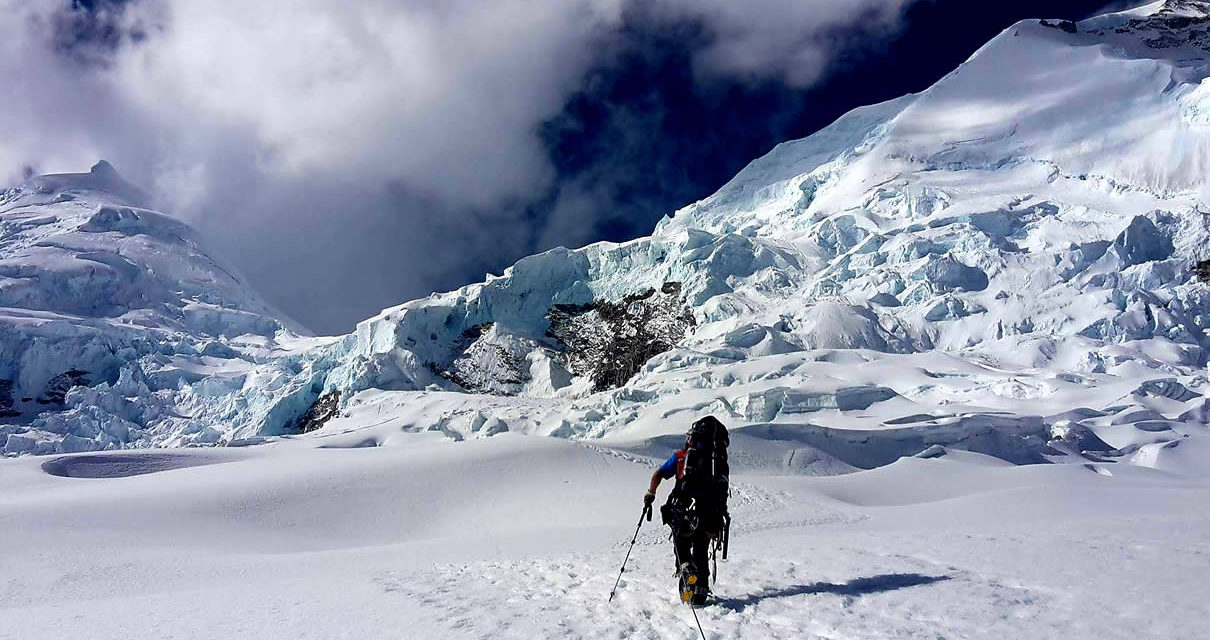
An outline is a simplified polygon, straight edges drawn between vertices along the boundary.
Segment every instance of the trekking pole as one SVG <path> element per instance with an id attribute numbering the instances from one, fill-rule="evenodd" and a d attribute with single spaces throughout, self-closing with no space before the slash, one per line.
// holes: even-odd
<path id="1" fill-rule="evenodd" d="M 637 525 L 635 533 L 621 567 L 618 577 L 613 589 L 610 594 L 608 601 L 611 602 L 615 594 L 625 569 L 626 564 L 636 542 L 638 534 L 644 519 L 651 522 L 652 514 L 652 508 L 650 504 L 645 504 L 644 508 Z"/>
<path id="2" fill-rule="evenodd" d="M 700 634 L 703 640 L 706 640 L 706 636 L 702 628 L 694 607 L 690 606 L 690 609 Z"/>

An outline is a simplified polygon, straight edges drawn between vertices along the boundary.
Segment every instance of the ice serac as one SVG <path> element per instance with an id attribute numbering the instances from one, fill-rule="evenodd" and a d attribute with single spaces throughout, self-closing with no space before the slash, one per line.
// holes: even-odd
<path id="1" fill-rule="evenodd" d="M 914 447 L 969 448 L 1019 463 L 1084 455 L 1082 444 L 1108 442 L 1087 456 L 1118 455 L 1188 434 L 1206 390 L 1210 289 L 1195 273 L 1210 256 L 1210 10 L 1205 2 L 1171 0 L 1074 24 L 1032 19 L 1013 25 L 927 91 L 855 110 L 813 136 L 779 145 L 709 197 L 664 219 L 648 238 L 536 254 L 487 281 L 385 310 L 334 342 L 269 358 L 240 376 L 218 373 L 191 381 L 164 397 L 156 434 L 203 428 L 232 440 L 316 429 L 314 437 L 374 421 L 407 430 L 435 430 L 459 440 L 511 431 L 570 437 L 634 441 L 682 431 L 693 418 L 713 412 L 730 425 L 779 425 L 750 431 L 859 468 L 916 452 Z"/>
<path id="2" fill-rule="evenodd" d="M 777 373 L 823 349 L 849 350 L 863 361 L 899 361 L 906 367 L 921 354 L 942 352 L 987 370 L 955 377 L 985 390 L 987 398 L 963 391 L 975 406 L 1000 403 L 996 379 L 1008 374 L 1031 379 L 1019 400 L 1109 389 L 1116 378 L 1139 375 L 1138 369 L 1180 373 L 1204 390 L 1208 288 L 1192 275 L 1208 240 L 1206 167 L 1210 165 L 1210 129 L 1190 113 L 1201 113 L 1210 66 L 1203 35 L 1210 29 L 1205 3 L 1169 2 L 1071 25 L 1035 20 L 1015 24 L 928 91 L 852 112 L 813 137 L 777 146 L 708 199 L 680 210 L 649 237 L 622 245 L 597 245 L 575 252 L 560 251 L 523 261 L 501 278 L 435 299 L 406 304 L 362 325 L 330 383 L 356 393 L 370 370 L 380 377 L 365 386 L 387 387 L 396 371 L 379 363 L 426 362 L 429 344 L 447 345 L 468 326 L 492 320 L 543 348 L 541 312 L 558 305 L 620 300 L 675 281 L 697 324 L 673 350 L 657 355 L 619 390 L 588 397 L 574 379 L 566 390 L 589 419 L 559 417 L 562 434 L 653 433 L 692 414 L 734 407 L 766 392 L 745 389 L 746 379 Z M 948 376 L 932 375 L 923 381 L 841 380 L 836 384 L 890 385 L 914 402 L 937 403 Z M 818 369 L 806 365 L 779 385 L 792 388 Z M 716 373 L 744 361 L 742 376 Z M 661 420 L 639 420 L 653 404 Z"/>
<path id="3" fill-rule="evenodd" d="M 1008 410 L 1023 425 L 1073 408 L 1068 403 L 1111 403 L 1149 379 L 1177 378 L 1197 395 L 1205 391 L 1208 291 L 1191 268 L 1205 258 L 1210 130 L 1204 118 L 1210 59 L 1205 49 L 1210 15 L 1203 2 L 1169 2 L 1073 24 L 1034 20 L 1013 25 L 927 92 L 856 110 L 812 137 L 778 146 L 710 197 L 665 219 L 648 239 L 553 252 L 523 260 L 498 279 L 385 311 L 342 342 L 323 386 L 342 391 L 351 403 L 367 389 L 444 389 L 442 418 L 408 423 L 476 435 L 474 416 L 487 412 L 520 430 L 560 435 L 632 438 L 678 430 L 693 416 L 715 411 L 735 421 L 793 421 L 804 405 L 824 428 L 868 426 L 920 413 L 956 416 Z M 591 345 L 602 324 L 551 322 L 561 309 L 624 304 L 672 284 L 682 300 L 666 300 L 667 317 L 678 317 L 681 303 L 694 320 L 681 339 L 605 389 L 583 374 L 585 353 L 608 369 L 610 350 L 566 352 L 567 339 L 552 340 L 572 325 Z M 785 398 L 837 398 L 863 388 L 875 401 L 856 410 L 826 400 L 786 403 Z M 450 361 L 473 365 L 456 378 L 427 375 Z M 477 389 L 522 396 L 515 401 L 456 392 Z M 476 372 L 498 371 L 498 385 L 485 384 Z M 650 336 L 641 323 L 624 331 Z M 1178 406 L 1159 411 L 1176 419 Z"/>
<path id="4" fill-rule="evenodd" d="M 217 441 L 219 432 L 210 425 L 165 424 L 165 414 L 173 414 L 169 396 L 181 386 L 219 372 L 237 372 L 272 350 L 276 336 L 290 334 L 280 315 L 243 283 L 234 270 L 209 256 L 189 226 L 151 208 L 150 197 L 123 179 L 109 163 L 100 161 L 87 173 L 38 176 L 0 193 L 0 394 L 0 407 L 10 424 L 0 428 L 6 451 L 46 453 L 164 442 L 179 443 Z"/>

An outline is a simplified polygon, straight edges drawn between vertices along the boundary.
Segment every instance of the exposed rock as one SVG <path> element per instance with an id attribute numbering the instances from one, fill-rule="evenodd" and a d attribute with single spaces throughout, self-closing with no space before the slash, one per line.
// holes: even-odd
<path id="1" fill-rule="evenodd" d="M 298 421 L 294 431 L 301 433 L 306 433 L 317 430 L 330 420 L 338 415 L 341 392 L 336 389 L 320 396 L 307 410 Z"/>
<path id="2" fill-rule="evenodd" d="M 1142 36 L 1146 45 L 1153 49 L 1166 49 L 1187 46 L 1192 46 L 1204 49 L 1210 48 L 1210 10 L 1205 3 L 1192 0 L 1168 0 L 1163 7 L 1152 15 L 1146 17 L 1131 19 L 1124 25 L 1115 29 L 1116 33 L 1134 33 Z"/>
<path id="3" fill-rule="evenodd" d="M 1193 272 L 1197 278 L 1204 282 L 1210 283 L 1210 259 L 1203 260 L 1196 263 L 1193 268 Z"/>
<path id="4" fill-rule="evenodd" d="M 0 418 L 14 417 L 21 414 L 13 408 L 14 402 L 12 396 L 13 382 L 10 380 L 0 380 Z"/>
<path id="5" fill-rule="evenodd" d="M 582 305 L 555 305 L 545 314 L 550 323 L 547 336 L 556 340 L 567 356 L 570 371 L 578 375 L 591 377 L 595 391 L 600 391 L 624 385 L 651 358 L 676 346 L 697 323 L 683 298 L 680 282 L 667 282 L 658 291 L 651 289 L 645 292 L 628 296 L 616 303 L 604 300 Z"/>
<path id="6" fill-rule="evenodd" d="M 1044 19 L 1039 21 L 1042 26 L 1059 29 L 1068 33 L 1074 34 L 1078 32 L 1078 28 L 1075 22 L 1068 20 L 1063 20 L 1056 22 L 1052 22 Z"/>
<path id="7" fill-rule="evenodd" d="M 75 386 L 89 386 L 88 372 L 72 369 L 55 376 L 48 381 L 42 394 L 38 396 L 36 400 L 39 404 L 50 405 L 63 405 L 65 401 L 65 395 Z"/>

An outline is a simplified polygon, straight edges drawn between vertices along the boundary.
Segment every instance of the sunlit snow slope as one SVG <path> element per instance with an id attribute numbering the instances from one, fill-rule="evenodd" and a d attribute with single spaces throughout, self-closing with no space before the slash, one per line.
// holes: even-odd
<path id="1" fill-rule="evenodd" d="M 391 308 L 333 342 L 155 391 L 92 387 L 88 411 L 109 413 L 113 397 L 138 398 L 148 409 L 118 414 L 139 436 L 95 440 L 97 447 L 175 443 L 189 431 L 228 441 L 388 422 L 405 431 L 437 430 L 458 439 L 514 432 L 630 442 L 683 430 L 694 417 L 714 412 L 731 425 L 791 443 L 802 454 L 769 462 L 811 472 L 878 466 L 936 444 L 972 449 L 1021 463 L 1070 454 L 1146 462 L 1139 448 L 1181 440 L 1183 427 L 1205 421 L 1210 288 L 1194 274 L 1210 240 L 1210 116 L 1210 13 L 1204 3 L 1175 0 L 1074 25 L 1025 21 L 1002 33 L 957 70 L 923 93 L 854 111 L 808 139 L 783 144 L 745 169 L 716 194 L 665 219 L 648 239 L 533 255 L 486 282 Z M 15 433 L 18 451 L 62 449 L 54 412 Z M 114 365 L 135 382 L 150 375 L 145 358 Z"/>

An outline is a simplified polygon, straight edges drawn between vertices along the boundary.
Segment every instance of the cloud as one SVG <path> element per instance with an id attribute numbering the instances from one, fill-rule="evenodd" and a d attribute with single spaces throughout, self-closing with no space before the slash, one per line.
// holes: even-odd
<path id="1" fill-rule="evenodd" d="M 0 106 L 0 177 L 10 183 L 28 166 L 41 171 L 80 171 L 102 156 L 158 196 L 163 207 L 199 226 L 277 305 L 320 331 L 339 331 L 379 308 L 478 276 L 477 269 L 496 269 L 539 247 L 588 242 L 610 196 L 608 185 L 579 182 L 563 190 L 538 126 L 561 112 L 629 18 L 696 25 L 704 38 L 692 55 L 693 72 L 701 81 L 757 77 L 806 87 L 826 71 L 838 32 L 851 25 L 892 29 L 909 0 L 755 0 L 739 3 L 717 0 L 362 0 L 356 3 L 304 0 L 259 3 L 236 0 L 134 0 L 92 3 L 86 12 L 54 0 L 0 0 L 0 80 L 7 92 Z M 535 207 L 553 208 L 557 215 L 535 215 Z"/>
<path id="2" fill-rule="evenodd" d="M 856 27 L 871 31 L 891 31 L 898 24 L 905 8 L 916 0 L 798 0 L 749 0 L 742 2 L 727 0 L 665 0 L 659 4 L 670 20 L 696 19 L 708 27 L 712 36 L 710 44 L 700 52 L 695 61 L 698 73 L 703 76 L 780 76 L 789 85 L 799 87 L 808 86 L 820 78 L 838 50 L 836 41 Z"/>

